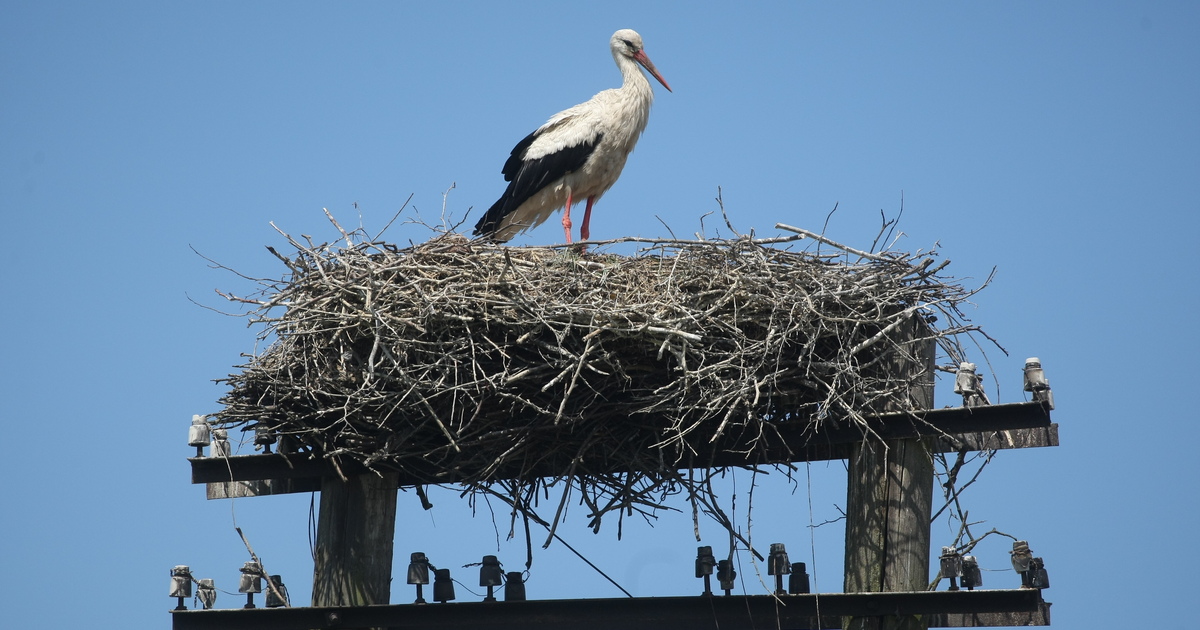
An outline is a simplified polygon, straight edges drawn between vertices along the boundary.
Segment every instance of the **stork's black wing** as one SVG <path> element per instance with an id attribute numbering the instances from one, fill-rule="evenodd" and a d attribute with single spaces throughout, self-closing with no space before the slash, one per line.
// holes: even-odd
<path id="1" fill-rule="evenodd" d="M 510 182 L 502 196 L 492 205 L 475 226 L 474 235 L 491 235 L 498 229 L 503 218 L 515 210 L 543 188 L 564 176 L 582 167 L 604 135 L 598 134 L 588 141 L 532 159 L 526 159 L 525 155 L 533 142 L 539 137 L 540 133 L 536 131 L 527 136 L 514 147 L 502 170 L 505 180 Z"/>

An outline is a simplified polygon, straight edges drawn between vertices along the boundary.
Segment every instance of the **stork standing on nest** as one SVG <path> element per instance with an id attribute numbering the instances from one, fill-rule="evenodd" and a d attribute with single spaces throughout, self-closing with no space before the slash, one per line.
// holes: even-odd
<path id="1" fill-rule="evenodd" d="M 629 155 L 646 126 L 654 91 L 639 66 L 643 67 L 669 91 L 669 86 L 644 51 L 641 36 L 633 30 L 623 29 L 615 32 L 610 41 L 612 55 L 624 78 L 622 87 L 601 91 L 588 101 L 558 113 L 516 145 L 501 171 L 509 187 L 475 225 L 474 234 L 498 242 L 505 242 L 522 232 L 543 223 L 559 207 L 565 208 L 562 222 L 567 244 L 572 243 L 570 210 L 573 200 L 587 198 L 586 207 L 580 231 L 581 240 L 588 240 L 590 215 L 594 204 L 618 179 Z"/>

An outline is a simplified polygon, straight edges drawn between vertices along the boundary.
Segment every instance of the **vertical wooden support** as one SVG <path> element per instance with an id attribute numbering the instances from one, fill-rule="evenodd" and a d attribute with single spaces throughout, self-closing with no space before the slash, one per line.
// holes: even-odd
<path id="1" fill-rule="evenodd" d="M 929 438 L 888 441 L 884 444 L 864 441 L 853 446 L 849 458 L 844 592 L 924 591 L 929 587 L 930 521 L 933 496 L 933 441 Z M 912 402 L 919 408 L 933 408 L 933 374 L 936 346 L 932 339 L 900 343 L 896 346 L 892 369 L 895 377 L 909 379 Z M 863 617 L 846 619 L 845 630 L 924 630 L 928 626 L 918 618 Z M 920 339 L 925 323 L 915 318 L 909 339 Z"/>
<path id="2" fill-rule="evenodd" d="M 354 476 L 345 481 L 335 477 L 323 479 L 318 520 L 312 602 L 312 606 L 359 606 L 389 603 L 397 500 L 397 475 L 391 473 L 381 476 L 367 474 Z"/>

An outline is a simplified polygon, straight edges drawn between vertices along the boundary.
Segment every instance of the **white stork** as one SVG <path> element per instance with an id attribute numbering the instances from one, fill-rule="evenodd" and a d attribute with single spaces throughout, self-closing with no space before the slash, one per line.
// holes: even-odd
<path id="1" fill-rule="evenodd" d="M 570 213 L 572 201 L 585 198 L 587 202 L 580 233 L 581 240 L 588 240 L 590 215 L 594 204 L 618 179 L 629 155 L 646 126 L 653 97 L 652 87 L 638 65 L 644 67 L 670 92 L 670 87 L 643 50 L 643 38 L 634 30 L 625 29 L 615 32 L 610 41 L 611 52 L 624 80 L 622 87 L 601 91 L 588 101 L 558 113 L 516 145 L 501 171 L 509 187 L 475 225 L 474 234 L 504 243 L 522 232 L 543 223 L 559 207 L 565 208 L 562 223 L 568 245 L 572 242 Z"/>

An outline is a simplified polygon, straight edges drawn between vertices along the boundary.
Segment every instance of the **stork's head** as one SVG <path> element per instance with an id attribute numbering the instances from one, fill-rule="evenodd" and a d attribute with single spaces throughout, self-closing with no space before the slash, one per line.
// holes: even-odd
<path id="1" fill-rule="evenodd" d="M 644 51 L 642 37 L 635 31 L 631 29 L 622 29 L 614 33 L 610 41 L 610 46 L 615 57 L 625 57 L 633 60 L 643 67 L 669 91 L 673 91 L 662 76 L 658 72 L 654 65 Z"/>

